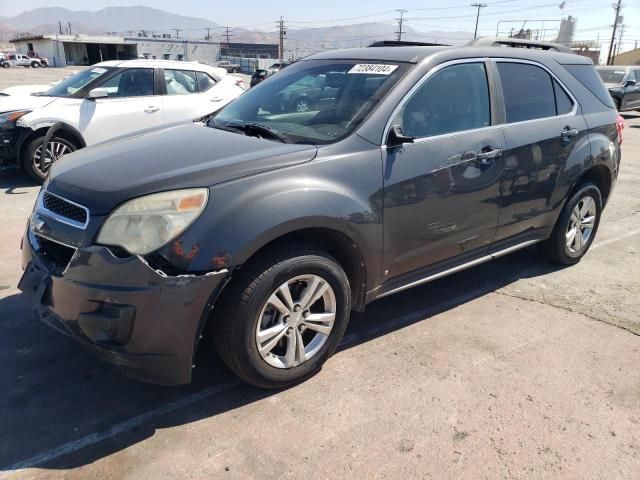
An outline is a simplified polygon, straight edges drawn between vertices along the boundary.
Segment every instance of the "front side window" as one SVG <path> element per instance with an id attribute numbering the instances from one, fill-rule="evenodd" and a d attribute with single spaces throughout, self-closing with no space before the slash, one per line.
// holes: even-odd
<path id="1" fill-rule="evenodd" d="M 404 134 L 413 137 L 420 138 L 485 127 L 491 124 L 488 82 L 484 63 L 466 63 L 446 67 L 436 73 L 430 78 L 416 91 L 394 119 L 393 124 L 401 126 Z"/>
<path id="2" fill-rule="evenodd" d="M 497 65 L 501 82 L 506 113 L 506 121 L 510 123 L 554 116 L 556 115 L 556 108 L 554 88 L 552 78 L 544 69 L 530 64 L 518 63 L 499 62 Z"/>
<path id="3" fill-rule="evenodd" d="M 106 89 L 108 93 L 108 97 L 130 97 L 149 96 L 154 95 L 154 73 L 153 69 L 147 68 L 136 68 L 122 71 L 99 86 Z"/>
<path id="4" fill-rule="evenodd" d="M 281 71 L 269 81 L 258 84 L 218 112 L 213 118 L 210 126 L 237 129 L 255 134 L 257 123 L 265 138 L 269 138 L 264 126 L 272 131 L 271 137 L 295 143 L 329 144 L 344 138 L 356 129 L 409 68 L 408 64 L 388 62 L 384 63 L 348 60 L 310 60 L 298 62 Z"/>
<path id="5" fill-rule="evenodd" d="M 167 95 L 183 95 L 197 93 L 198 90 L 195 71 L 174 70 L 164 69 L 164 80 L 166 85 Z"/>
<path id="6" fill-rule="evenodd" d="M 93 67 L 79 72 L 64 79 L 45 92 L 43 95 L 57 97 L 69 97 L 79 90 L 85 87 L 112 70 L 111 68 Z"/>

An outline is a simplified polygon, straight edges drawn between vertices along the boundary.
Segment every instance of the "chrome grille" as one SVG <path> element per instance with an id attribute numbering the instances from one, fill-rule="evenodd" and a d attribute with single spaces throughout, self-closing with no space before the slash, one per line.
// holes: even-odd
<path id="1" fill-rule="evenodd" d="M 45 209 L 59 217 L 61 217 L 76 226 L 83 228 L 86 226 L 88 219 L 88 210 L 84 207 L 57 196 L 49 192 L 45 191 L 42 198 L 42 204 Z"/>

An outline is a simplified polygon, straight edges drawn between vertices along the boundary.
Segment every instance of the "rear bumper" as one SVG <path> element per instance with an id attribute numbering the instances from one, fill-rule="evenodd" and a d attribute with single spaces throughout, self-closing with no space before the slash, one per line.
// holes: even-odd
<path id="1" fill-rule="evenodd" d="M 117 258 L 107 248 L 96 246 L 77 249 L 66 267 L 50 260 L 56 256 L 47 253 L 46 241 L 36 235 L 28 228 L 23 240 L 22 259 L 24 274 L 19 287 L 31 300 L 43 322 L 78 341 L 97 355 L 129 376 L 147 382 L 170 385 L 190 383 L 194 354 L 204 322 L 211 308 L 211 303 L 226 281 L 226 271 L 209 275 L 168 277 L 156 272 L 138 257 Z"/>

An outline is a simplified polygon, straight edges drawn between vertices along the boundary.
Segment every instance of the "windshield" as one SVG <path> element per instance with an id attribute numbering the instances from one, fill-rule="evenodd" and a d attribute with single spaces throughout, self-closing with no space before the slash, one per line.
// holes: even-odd
<path id="1" fill-rule="evenodd" d="M 626 72 L 624 70 L 606 69 L 597 69 L 599 75 L 604 83 L 621 84 Z"/>
<path id="2" fill-rule="evenodd" d="M 47 96 L 64 97 L 69 97 L 79 90 L 83 88 L 96 79 L 104 75 L 111 70 L 110 68 L 94 67 L 79 72 L 66 78 L 52 87 L 43 94 Z"/>
<path id="3" fill-rule="evenodd" d="M 224 128 L 259 124 L 293 143 L 329 144 L 346 137 L 358 127 L 389 90 L 410 67 L 406 64 L 358 63 L 354 61 L 319 61 L 309 60 L 292 65 L 254 87 L 216 114 L 210 126 Z"/>

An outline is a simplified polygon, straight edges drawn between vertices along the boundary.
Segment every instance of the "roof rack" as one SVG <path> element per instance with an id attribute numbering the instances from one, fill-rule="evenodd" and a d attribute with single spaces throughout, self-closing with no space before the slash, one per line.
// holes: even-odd
<path id="1" fill-rule="evenodd" d="M 450 46 L 450 45 L 438 43 L 430 43 L 409 41 L 386 40 L 375 42 L 367 47 L 378 47 L 399 46 Z"/>
<path id="2" fill-rule="evenodd" d="M 507 37 L 483 37 L 471 41 L 465 45 L 471 47 L 492 47 L 490 46 L 500 47 L 523 48 L 562 52 L 565 53 L 576 53 L 567 46 L 557 43 L 522 39 Z"/>

